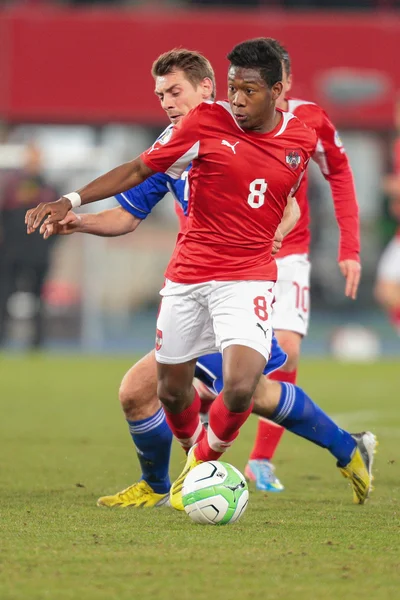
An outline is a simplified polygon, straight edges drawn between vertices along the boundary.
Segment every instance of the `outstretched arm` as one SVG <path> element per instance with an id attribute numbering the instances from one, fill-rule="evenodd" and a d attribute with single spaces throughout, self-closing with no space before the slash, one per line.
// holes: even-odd
<path id="1" fill-rule="evenodd" d="M 45 239 L 53 235 L 68 235 L 72 233 L 79 232 L 108 237 L 119 236 L 134 231 L 142 220 L 146 219 L 158 202 L 165 196 L 169 189 L 170 178 L 162 173 L 156 173 L 137 186 L 119 194 L 115 197 L 121 206 L 94 214 L 93 213 L 77 215 L 73 211 L 69 211 L 65 219 L 56 223 L 43 222 L 40 228 L 40 232 Z"/>
<path id="2" fill-rule="evenodd" d="M 35 208 L 27 211 L 25 218 L 28 234 L 34 232 L 46 218 L 46 224 L 58 223 L 66 218 L 69 211 L 76 206 L 87 204 L 113 196 L 119 193 L 134 187 L 141 183 L 154 173 L 139 157 L 131 161 L 123 164 L 94 180 L 73 194 L 80 201 L 75 204 L 70 198 L 64 196 L 53 203 L 41 203 Z"/>
<path id="3" fill-rule="evenodd" d="M 134 231 L 143 220 L 129 213 L 122 206 L 95 213 L 76 214 L 70 210 L 64 220 L 54 223 L 43 222 L 40 228 L 40 232 L 45 240 L 53 235 L 69 235 L 73 233 L 87 233 L 103 237 L 114 237 L 123 235 Z"/>
<path id="4" fill-rule="evenodd" d="M 169 140 L 157 140 L 152 146 L 139 157 L 118 167 L 96 179 L 76 192 L 70 193 L 51 204 L 47 203 L 41 204 L 26 213 L 25 219 L 28 234 L 34 232 L 45 219 L 47 224 L 58 223 L 64 219 L 70 210 L 79 206 L 117 195 L 137 186 L 155 173 L 165 173 L 175 179 L 179 178 L 190 162 L 198 155 L 200 130 L 199 125 L 199 116 L 201 112 L 207 109 L 208 105 L 202 103 L 185 117 L 185 126 L 179 127 Z"/>

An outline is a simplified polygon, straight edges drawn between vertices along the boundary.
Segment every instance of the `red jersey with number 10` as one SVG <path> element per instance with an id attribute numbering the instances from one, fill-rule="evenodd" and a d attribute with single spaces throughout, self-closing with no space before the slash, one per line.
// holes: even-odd
<path id="1" fill-rule="evenodd" d="M 288 97 L 288 112 L 294 114 L 304 123 L 315 130 L 318 138 L 317 147 L 313 158 L 319 166 L 324 177 L 330 184 L 340 235 L 338 260 L 342 261 L 348 259 L 359 260 L 360 244 L 359 227 L 359 214 L 352 172 L 341 140 L 334 126 L 323 109 L 315 103 Z M 309 253 L 310 237 L 309 224 L 310 220 L 307 193 L 307 176 L 305 176 L 296 194 L 296 198 L 300 208 L 301 216 L 297 224 L 284 240 L 282 248 L 276 258 L 280 258 L 292 254 Z"/>
<path id="2" fill-rule="evenodd" d="M 296 188 L 316 147 L 317 135 L 290 113 L 281 113 L 280 123 L 270 132 L 264 134 L 243 130 L 236 122 L 227 102 L 210 103 L 204 102 L 189 113 L 166 139 L 162 138 L 140 156 L 145 164 L 154 171 L 164 172 L 177 179 L 192 161 L 189 177 L 190 194 L 186 229 L 180 234 L 165 276 L 174 282 L 190 284 L 213 280 L 276 280 L 276 265 L 271 253 L 274 236 L 283 214 L 289 193 Z"/>

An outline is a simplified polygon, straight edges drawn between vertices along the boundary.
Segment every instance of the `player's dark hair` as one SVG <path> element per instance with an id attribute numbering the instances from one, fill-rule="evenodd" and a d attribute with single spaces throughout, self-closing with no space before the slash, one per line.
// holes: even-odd
<path id="1" fill-rule="evenodd" d="M 258 70 L 262 78 L 270 88 L 276 83 L 282 81 L 282 59 L 280 55 L 268 40 L 267 38 L 257 38 L 245 41 L 235 46 L 231 52 L 227 56 L 232 66 Z"/>
<path id="2" fill-rule="evenodd" d="M 210 62 L 201 53 L 180 48 L 176 48 L 159 56 L 154 62 L 152 66 L 152 74 L 154 78 L 167 75 L 177 70 L 182 70 L 190 83 L 196 88 L 202 82 L 204 78 L 209 78 L 213 84 L 213 89 L 212 98 L 215 98 L 216 90 L 216 85 L 214 72 Z"/>
<path id="3" fill-rule="evenodd" d="M 279 54 L 283 63 L 285 71 L 287 76 L 291 75 L 291 61 L 290 56 L 286 48 L 277 40 L 273 38 L 266 38 L 271 45 Z"/>

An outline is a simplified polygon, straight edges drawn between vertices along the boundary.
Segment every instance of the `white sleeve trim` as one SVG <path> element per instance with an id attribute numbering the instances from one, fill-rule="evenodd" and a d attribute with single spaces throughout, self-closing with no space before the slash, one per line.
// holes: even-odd
<path id="1" fill-rule="evenodd" d="M 128 204 L 133 208 L 138 211 L 141 212 L 146 215 L 149 213 L 141 209 L 132 203 L 125 194 L 121 192 L 119 195 L 120 195 L 123 197 L 127 204 Z"/>
<path id="2" fill-rule="evenodd" d="M 315 105 L 315 103 L 310 101 L 307 101 L 299 99 L 289 99 L 288 102 L 288 108 L 289 112 L 293 113 L 299 106 L 308 105 Z"/>
<path id="3" fill-rule="evenodd" d="M 281 135 L 286 129 L 288 124 L 291 119 L 296 118 L 294 117 L 296 116 L 289 112 L 283 112 L 282 115 L 283 118 L 281 127 L 278 132 L 273 137 L 277 137 Z"/>
<path id="4" fill-rule="evenodd" d="M 330 174 L 330 172 L 326 156 L 326 153 L 322 141 L 318 139 L 315 152 L 312 157 L 313 159 L 318 165 L 323 175 L 326 176 Z"/>
<path id="5" fill-rule="evenodd" d="M 165 173 L 174 179 L 179 179 L 187 167 L 192 161 L 198 157 L 200 145 L 200 141 L 198 141 L 193 144 L 194 145 L 172 165 L 169 168 Z"/>

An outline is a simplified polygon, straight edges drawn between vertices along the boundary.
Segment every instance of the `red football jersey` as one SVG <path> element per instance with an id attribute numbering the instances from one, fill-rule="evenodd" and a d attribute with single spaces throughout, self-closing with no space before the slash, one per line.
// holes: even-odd
<path id="1" fill-rule="evenodd" d="M 294 114 L 304 123 L 315 130 L 318 138 L 317 149 L 313 158 L 318 164 L 324 177 L 330 182 L 336 217 L 340 231 L 339 254 L 339 261 L 347 259 L 359 260 L 360 245 L 359 224 L 359 214 L 352 172 L 346 154 L 339 136 L 334 126 L 323 109 L 315 103 L 288 97 L 288 112 Z M 295 228 L 285 239 L 281 250 L 277 256 L 280 258 L 286 255 L 309 252 L 310 237 L 309 226 L 310 219 L 307 195 L 307 178 L 305 175 L 296 194 L 301 211 L 301 216 Z"/>
<path id="2" fill-rule="evenodd" d="M 186 229 L 187 223 L 187 219 L 183 211 L 182 206 L 177 202 L 179 201 L 175 201 L 174 204 L 175 212 L 178 218 L 179 224 L 179 231 L 182 232 Z"/>
<path id="3" fill-rule="evenodd" d="M 213 280 L 276 280 L 276 265 L 271 253 L 274 236 L 282 217 L 289 193 L 296 187 L 316 146 L 316 134 L 291 114 L 282 112 L 282 118 L 273 131 L 263 134 L 243 130 L 236 122 L 227 102 L 208 103 L 204 102 L 190 112 L 175 129 L 170 139 L 157 142 L 140 157 L 152 170 L 164 172 L 177 179 L 192 161 L 189 177 L 190 190 L 187 227 L 178 237 L 178 241 L 166 273 L 168 279 L 181 283 L 197 283 Z"/>

